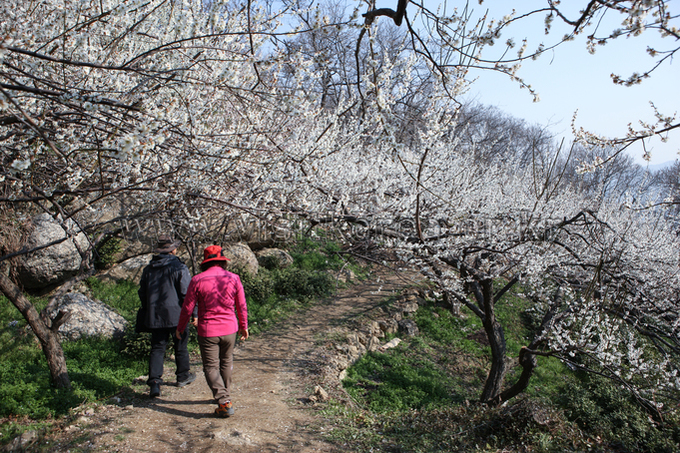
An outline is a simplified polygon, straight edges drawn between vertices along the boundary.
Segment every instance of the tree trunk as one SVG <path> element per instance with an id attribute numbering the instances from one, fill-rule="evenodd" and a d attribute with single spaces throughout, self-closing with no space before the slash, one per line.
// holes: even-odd
<path id="1" fill-rule="evenodd" d="M 65 357 L 59 340 L 57 330 L 60 323 L 52 323 L 49 319 L 43 320 L 35 308 L 23 294 L 19 287 L 10 280 L 10 278 L 0 271 L 0 291 L 16 306 L 28 323 L 39 340 L 49 368 L 53 385 L 58 388 L 71 388 L 70 381 L 68 374 Z"/>
<path id="2" fill-rule="evenodd" d="M 481 282 L 484 316 L 483 323 L 491 348 L 491 368 L 484 387 L 480 400 L 485 403 L 493 403 L 494 405 L 500 394 L 506 371 L 506 344 L 502 327 L 495 317 L 494 298 L 492 288 L 493 284 L 493 280 L 489 279 Z"/>
<path id="3" fill-rule="evenodd" d="M 500 404 L 520 394 L 527 388 L 534 371 L 537 366 L 537 360 L 535 355 L 530 352 L 526 347 L 522 347 L 519 356 L 519 362 L 523 369 L 520 377 L 514 385 L 500 394 L 495 402 L 496 404 Z"/>
<path id="4" fill-rule="evenodd" d="M 532 352 L 538 348 L 546 341 L 540 334 L 532 340 L 528 347 L 522 347 L 519 354 L 519 363 L 522 368 L 522 372 L 519 378 L 514 385 L 502 392 L 494 402 L 500 404 L 516 396 L 521 393 L 527 388 L 534 371 L 538 364 L 536 355 Z M 553 302 L 550 308 L 543 318 L 538 332 L 543 332 L 549 329 L 558 313 L 559 309 L 563 302 L 564 292 L 560 286 L 553 297 Z"/>

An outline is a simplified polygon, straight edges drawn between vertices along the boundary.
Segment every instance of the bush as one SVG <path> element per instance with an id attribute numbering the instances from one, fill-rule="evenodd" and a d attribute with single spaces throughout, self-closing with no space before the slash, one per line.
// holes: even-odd
<path id="1" fill-rule="evenodd" d="M 309 303 L 316 298 L 325 297 L 331 294 L 334 289 L 334 279 L 327 273 L 301 269 L 294 265 L 283 269 L 268 270 L 261 268 L 257 275 L 242 274 L 241 279 L 243 284 L 248 306 L 249 329 L 251 334 L 259 333 L 270 324 L 284 319 L 291 313 Z"/>
<path id="2" fill-rule="evenodd" d="M 580 373 L 566 385 L 556 400 L 563 408 L 568 419 L 574 421 L 583 430 L 594 436 L 600 436 L 608 440 L 623 451 L 638 452 L 677 452 L 680 447 L 680 426 L 674 416 L 662 424 L 654 423 L 628 391 L 617 386 L 611 380 L 589 373 Z"/>
<path id="3" fill-rule="evenodd" d="M 121 250 L 122 239 L 111 236 L 109 236 L 98 244 L 96 250 L 96 258 L 95 265 L 97 269 L 104 269 L 108 268 L 115 263 L 116 256 Z"/>
<path id="4" fill-rule="evenodd" d="M 462 403 L 476 396 L 466 376 L 458 376 L 460 362 L 466 360 L 457 350 L 467 343 L 464 332 L 465 321 L 452 315 L 449 311 L 432 305 L 418 310 L 415 318 L 419 327 L 420 335 L 406 340 L 397 347 L 384 353 L 375 352 L 364 355 L 348 369 L 347 377 L 342 384 L 354 398 L 373 412 L 382 414 L 386 412 L 406 413 L 412 410 L 432 410 Z M 474 378 L 476 385 L 481 382 Z"/>
<path id="5" fill-rule="evenodd" d="M 334 288 L 334 280 L 332 276 L 327 273 L 313 272 L 308 270 L 291 267 L 285 269 L 279 270 L 273 272 L 273 288 L 277 295 L 281 297 L 295 298 L 303 300 L 320 297 L 325 297 L 331 294 Z"/>
<path id="6" fill-rule="evenodd" d="M 455 385 L 452 379 L 438 366 L 425 357 L 419 358 L 420 347 L 409 346 L 415 354 L 395 354 L 369 353 L 361 357 L 348 371 L 347 377 L 342 384 L 352 396 L 363 401 L 370 410 L 377 413 L 398 411 L 407 412 L 412 409 L 427 409 L 446 406 L 463 401 L 460 397 L 456 396 Z"/>
<path id="7" fill-rule="evenodd" d="M 415 316 L 421 334 L 417 337 L 408 339 L 385 353 L 370 353 L 363 356 L 349 368 L 343 384 L 359 411 L 340 411 L 338 425 L 343 427 L 331 435 L 340 442 L 357 441 L 363 450 L 424 452 L 445 451 L 529 451 L 550 452 L 573 451 L 632 452 L 663 452 L 680 451 L 680 426 L 676 413 L 665 414 L 663 423 L 653 423 L 628 392 L 595 375 L 575 375 L 558 360 L 543 358 L 525 394 L 500 407 L 492 408 L 474 403 L 480 394 L 487 375 L 489 348 L 473 340 L 481 328 L 480 321 L 463 308 L 463 317 L 455 317 L 432 300 L 430 305 L 420 307 Z M 504 300 L 498 307 L 500 315 L 513 326 L 505 330 L 510 352 L 525 342 L 532 324 L 520 314 L 527 309 L 527 304 L 514 298 Z M 507 385 L 521 369 L 515 366 L 508 370 Z"/>
<path id="8" fill-rule="evenodd" d="M 150 353 L 151 346 L 150 342 L 151 334 L 147 332 L 140 332 L 142 333 L 135 332 L 135 328 L 128 328 L 125 332 L 122 341 L 121 353 L 129 357 L 136 358 L 148 358 Z"/>
<path id="9" fill-rule="evenodd" d="M 331 242 L 319 242 L 308 239 L 302 239 L 293 248 L 290 253 L 294 260 L 294 265 L 301 269 L 315 271 L 335 270 L 340 268 L 345 264 L 339 253 L 341 248 L 337 243 Z"/>
<path id="10" fill-rule="evenodd" d="M 271 272 L 261 269 L 256 277 L 248 274 L 244 274 L 240 275 L 246 297 L 248 301 L 248 305 L 255 304 L 265 304 L 275 297 L 274 286 L 274 281 Z"/>
<path id="11" fill-rule="evenodd" d="M 258 262 L 261 268 L 269 270 L 273 270 L 281 267 L 281 257 L 274 255 L 269 255 L 265 256 L 258 257 Z"/>
<path id="12" fill-rule="evenodd" d="M 0 356 L 0 416 L 25 416 L 39 420 L 66 414 L 69 409 L 85 402 L 98 400 L 113 395 L 135 378 L 146 372 L 148 353 L 144 351 L 142 346 L 137 345 L 138 350 L 134 350 L 129 341 L 135 334 L 127 332 L 123 342 L 94 338 L 88 338 L 73 342 L 62 342 L 73 390 L 51 388 L 49 372 L 44 356 L 34 336 L 26 326 L 26 321 L 14 306 L 4 298 L 0 298 L 0 319 L 2 323 L 0 330 L 0 340 L 3 346 Z M 139 303 L 136 286 L 133 282 L 105 283 L 91 277 L 87 282 L 93 298 L 101 300 L 121 315 L 129 322 L 134 322 Z M 48 302 L 43 299 L 30 299 L 38 311 Z M 133 323 L 128 330 L 134 330 Z M 143 343 L 143 337 L 138 342 Z"/>

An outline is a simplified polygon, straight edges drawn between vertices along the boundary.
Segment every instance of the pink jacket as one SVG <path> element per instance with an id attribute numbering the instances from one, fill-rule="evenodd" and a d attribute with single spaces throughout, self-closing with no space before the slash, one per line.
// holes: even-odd
<path id="1" fill-rule="evenodd" d="M 178 330 L 182 333 L 185 329 L 195 305 L 198 304 L 198 336 L 211 337 L 229 335 L 235 333 L 240 329 L 244 330 L 248 328 L 246 299 L 240 277 L 217 266 L 214 266 L 193 277 L 189 284 L 178 323 Z"/>

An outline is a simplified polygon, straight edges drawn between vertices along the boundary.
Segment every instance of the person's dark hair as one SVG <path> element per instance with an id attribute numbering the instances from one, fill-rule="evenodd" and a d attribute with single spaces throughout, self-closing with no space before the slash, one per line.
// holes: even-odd
<path id="1" fill-rule="evenodd" d="M 227 262 L 225 261 L 208 261 L 210 262 L 202 263 L 200 267 L 201 268 L 201 272 L 203 272 L 210 268 L 214 266 L 218 266 L 226 270 L 227 266 Z"/>

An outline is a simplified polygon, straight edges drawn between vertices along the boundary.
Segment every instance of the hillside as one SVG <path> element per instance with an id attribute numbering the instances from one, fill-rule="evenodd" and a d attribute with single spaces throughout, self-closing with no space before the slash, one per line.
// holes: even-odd
<path id="1" fill-rule="evenodd" d="M 207 452 L 231 450 L 242 452 L 347 452 L 424 453 L 462 451 L 495 452 L 560 452 L 565 451 L 632 452 L 674 452 L 680 444 L 680 425 L 672 410 L 665 413 L 663 423 L 656 423 L 637 406 L 631 395 L 601 378 L 584 376 L 553 360 L 542 361 L 525 394 L 497 407 L 476 403 L 488 371 L 489 344 L 478 320 L 467 311 L 455 316 L 441 301 L 429 299 L 432 295 L 411 272 L 397 273 L 374 269 L 336 295 L 300 309 L 292 316 L 236 346 L 232 397 L 236 414 L 227 420 L 213 416 L 215 406 L 201 370 L 200 356 L 195 351 L 191 361 L 198 380 L 184 388 L 176 388 L 172 357 L 166 357 L 165 380 L 160 398 L 149 399 L 145 376 L 131 374 L 103 399 L 65 412 L 65 418 L 48 418 L 46 425 L 12 416 L 5 421 L 31 428 L 2 448 L 6 451 L 57 452 Z M 527 301 L 511 293 L 499 305 L 499 314 L 507 325 L 509 376 L 518 375 L 517 355 L 531 325 Z M 396 335 L 405 341 L 385 354 L 366 354 L 350 369 L 344 371 L 362 335 L 365 346 L 377 341 L 368 331 L 393 319 L 396 313 L 404 315 L 403 323 L 416 322 L 418 333 L 409 339 L 405 331 Z M 97 373 L 88 373 L 88 387 L 100 385 Z M 379 340 L 382 345 L 396 341 L 392 333 Z M 404 291 L 417 285 L 418 291 Z"/>

